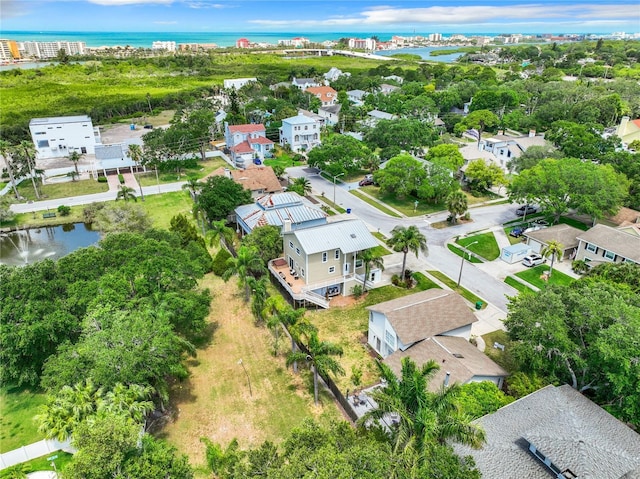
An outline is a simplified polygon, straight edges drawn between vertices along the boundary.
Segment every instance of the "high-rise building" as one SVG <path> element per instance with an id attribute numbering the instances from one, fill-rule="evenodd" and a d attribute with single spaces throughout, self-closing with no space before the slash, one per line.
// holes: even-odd
<path id="1" fill-rule="evenodd" d="M 349 48 L 355 49 L 372 50 L 376 50 L 376 41 L 371 38 L 364 39 L 354 38 L 350 38 L 348 44 Z"/>
<path id="2" fill-rule="evenodd" d="M 23 56 L 42 59 L 55 58 L 61 50 L 64 50 L 67 55 L 81 55 L 85 53 L 86 49 L 86 43 L 74 41 L 73 42 L 65 41 L 46 42 L 27 41 L 18 43 L 18 48 Z"/>
<path id="3" fill-rule="evenodd" d="M 20 54 L 17 43 L 14 40 L 0 39 L 0 60 L 7 61 L 7 60 L 20 59 Z"/>
<path id="4" fill-rule="evenodd" d="M 176 50 L 176 42 L 174 41 L 154 41 L 152 44 L 152 50 L 164 50 L 170 52 L 175 52 Z"/>

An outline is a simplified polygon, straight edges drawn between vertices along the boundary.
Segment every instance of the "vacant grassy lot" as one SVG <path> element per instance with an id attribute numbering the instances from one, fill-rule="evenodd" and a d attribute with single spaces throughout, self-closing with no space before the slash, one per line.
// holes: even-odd
<path id="1" fill-rule="evenodd" d="M 554 270 L 548 280 L 549 281 L 543 281 L 543 273 L 549 270 L 549 264 L 543 264 L 515 274 L 520 278 L 529 283 L 541 289 L 545 288 L 548 284 L 554 284 L 567 285 L 574 281 L 574 279 L 560 271 Z"/>
<path id="2" fill-rule="evenodd" d="M 144 173 L 136 174 L 136 177 L 142 186 L 153 186 L 158 184 L 158 179 L 161 184 L 177 182 L 178 181 L 186 181 L 192 178 L 201 179 L 212 172 L 221 167 L 229 165 L 220 157 L 209 159 L 203 162 L 199 160 L 197 168 L 187 168 L 182 170 L 180 176 L 175 172 L 160 172 L 157 179 L 156 177 L 155 171 Z"/>
<path id="3" fill-rule="evenodd" d="M 52 184 L 48 184 L 41 186 L 41 193 L 42 199 L 49 199 L 47 200 L 107 192 L 109 187 L 107 183 L 100 183 L 94 180 L 80 180 L 75 182 L 71 181 Z M 36 200 L 34 189 L 31 181 L 25 180 L 18 185 L 18 192 L 27 200 Z"/>
<path id="4" fill-rule="evenodd" d="M 147 195 L 144 202 L 138 199 L 137 204 L 143 207 L 147 212 L 155 228 L 168 229 L 170 225 L 170 221 L 172 217 L 178 214 L 183 213 L 190 217 L 192 216 L 193 202 L 187 190 L 153 195 Z"/>
<path id="5" fill-rule="evenodd" d="M 492 232 L 488 232 L 474 235 L 459 239 L 457 243 L 464 247 L 474 243 L 468 250 L 475 253 L 489 261 L 491 261 L 499 257 L 500 253 L 500 250 L 494 235 Z"/>
<path id="6" fill-rule="evenodd" d="M 325 391 L 321 396 L 321 406 L 313 406 L 312 379 L 306 369 L 296 376 L 285 365 L 284 353 L 276 357 L 272 355 L 272 336 L 266 328 L 255 326 L 248 306 L 243 301 L 235 279 L 225 283 L 217 277 L 207 276 L 201 285 L 210 288 L 214 295 L 209 319 L 213 340 L 203 349 L 198 350 L 197 358 L 190 361 L 190 378 L 173 389 L 173 405 L 177 413 L 174 422 L 165 427 L 162 434 L 180 450 L 189 455 L 192 464 L 196 466 L 204 463 L 204 447 L 199 438 L 206 437 L 225 446 L 235 437 L 242 448 L 259 445 L 265 440 L 279 442 L 288 432 L 305 418 L 312 417 L 322 420 L 340 418 L 333 400 Z M 250 393 L 248 379 L 239 363 L 240 358 L 248 374 L 252 392 Z M 283 353 L 288 349 L 288 340 L 281 343 Z"/>
<path id="7" fill-rule="evenodd" d="M 267 166 L 280 166 L 286 168 L 297 165 L 295 161 L 294 161 L 292 156 L 286 153 L 283 152 L 275 154 L 278 155 L 274 158 L 267 159 L 263 162 Z"/>
<path id="8" fill-rule="evenodd" d="M 381 203 L 372 199 L 368 196 L 357 190 L 350 190 L 349 192 L 353 195 L 377 209 L 382 212 L 390 216 L 394 217 L 399 218 L 400 216 Z"/>
<path id="9" fill-rule="evenodd" d="M 352 305 L 339 307 L 332 306 L 329 310 L 320 310 L 308 312 L 307 316 L 318 329 L 320 339 L 333 342 L 343 347 L 344 353 L 339 361 L 346 374 L 335 379 L 343 394 L 348 389 L 353 392 L 355 385 L 351 382 L 353 366 L 362 370 L 362 385 L 373 385 L 379 380 L 375 363 L 374 354 L 370 353 L 367 345 L 368 313 L 366 307 L 403 296 L 416 293 L 437 286 L 425 277 L 420 277 L 416 288 L 409 290 L 394 286 L 385 286 L 371 290 L 365 295 L 359 299 L 352 298 Z"/>
<path id="10" fill-rule="evenodd" d="M 0 388 L 0 452 L 3 453 L 40 440 L 45 437 L 37 431 L 38 426 L 33 417 L 38 413 L 38 407 L 46 402 L 46 396 L 39 392 L 24 388 L 8 386 Z"/>

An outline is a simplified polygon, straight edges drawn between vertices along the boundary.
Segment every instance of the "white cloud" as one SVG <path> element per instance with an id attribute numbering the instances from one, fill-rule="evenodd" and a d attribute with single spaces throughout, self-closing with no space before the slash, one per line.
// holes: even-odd
<path id="1" fill-rule="evenodd" d="M 210 8 L 217 9 L 232 7 L 231 5 L 226 5 L 218 3 L 214 3 L 204 0 L 186 0 L 186 5 L 194 9 L 206 9 Z"/>
<path id="2" fill-rule="evenodd" d="M 334 17 L 316 20 L 252 20 L 251 23 L 269 26 L 313 26 L 394 25 L 404 24 L 417 25 L 421 24 L 432 25 L 465 25 L 492 22 L 501 23 L 520 22 L 581 20 L 594 19 L 616 19 L 629 21 L 629 18 L 634 16 L 632 12 L 637 12 L 637 5 L 633 4 L 602 5 L 584 4 L 562 5 L 537 4 L 516 4 L 508 6 L 491 6 L 487 5 L 463 6 L 436 6 L 420 8 L 396 8 L 388 6 L 380 6 L 368 8 L 362 11 L 359 16 L 345 17 Z"/>
<path id="3" fill-rule="evenodd" d="M 124 5 L 145 4 L 171 4 L 175 0 L 87 0 L 91 3 L 106 6 L 120 6 Z"/>

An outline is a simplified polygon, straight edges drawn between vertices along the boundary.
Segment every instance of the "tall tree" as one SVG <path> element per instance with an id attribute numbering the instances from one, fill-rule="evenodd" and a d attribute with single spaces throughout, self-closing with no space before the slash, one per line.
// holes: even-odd
<path id="1" fill-rule="evenodd" d="M 24 162 L 24 172 L 30 176 L 36 197 L 36 199 L 40 200 L 40 193 L 36 181 L 37 172 L 35 159 L 36 155 L 36 150 L 34 144 L 30 141 L 24 140 L 15 148 L 18 155 Z"/>
<path id="2" fill-rule="evenodd" d="M 74 150 L 68 155 L 67 159 L 73 163 L 76 175 L 77 176 L 79 177 L 78 162 L 82 159 L 83 155 L 76 150 Z"/>
<path id="3" fill-rule="evenodd" d="M 16 200 L 20 198 L 20 195 L 17 189 L 16 179 L 14 174 L 13 155 L 13 146 L 6 140 L 0 139 L 0 153 L 4 159 L 8 174 L 10 179 L 10 183 L 13 189 Z"/>
<path id="4" fill-rule="evenodd" d="M 249 302 L 250 297 L 249 282 L 250 277 L 263 274 L 265 270 L 264 266 L 258 252 L 254 248 L 250 247 L 241 246 L 238 251 L 236 257 L 229 258 L 227 262 L 227 269 L 223 274 L 222 278 L 227 282 L 233 276 L 237 276 L 240 284 L 244 289 L 245 293 L 244 296 L 245 302 Z"/>
<path id="5" fill-rule="evenodd" d="M 454 224 L 457 223 L 458 216 L 462 216 L 468 209 L 468 200 L 466 194 L 460 190 L 452 192 L 448 195 L 446 201 L 447 209 L 449 212 Z"/>
<path id="6" fill-rule="evenodd" d="M 197 197 L 196 203 L 205 213 L 209 222 L 225 219 L 230 215 L 237 206 L 250 203 L 252 200 L 250 191 L 245 189 L 231 179 L 223 176 L 213 176 L 208 178 L 201 189 L 200 193 Z"/>
<path id="7" fill-rule="evenodd" d="M 318 374 L 326 374 L 330 373 L 344 375 L 344 370 L 340 365 L 332 356 L 342 356 L 343 352 L 341 347 L 333 343 L 326 341 L 321 341 L 318 337 L 317 333 L 313 332 L 309 336 L 306 346 L 307 352 L 299 351 L 291 352 L 287 357 L 286 365 L 289 366 L 297 362 L 306 362 L 313 371 L 314 387 L 314 403 L 318 405 Z"/>
<path id="8" fill-rule="evenodd" d="M 545 258 L 551 257 L 551 262 L 549 272 L 549 278 L 552 275 L 555 258 L 561 258 L 563 253 L 564 247 L 561 243 L 555 240 L 551 240 L 541 251 L 541 255 Z"/>
<path id="9" fill-rule="evenodd" d="M 289 187 L 289 191 L 293 191 L 297 193 L 302 196 L 306 196 L 311 193 L 312 189 L 310 181 L 305 177 L 299 177 L 294 179 L 292 184 Z"/>
<path id="10" fill-rule="evenodd" d="M 207 235 L 209 238 L 209 245 L 213 247 L 215 242 L 218 241 L 220 245 L 228 250 L 232 256 L 236 256 L 235 244 L 236 236 L 234 230 L 226 225 L 226 221 L 224 219 L 211 222 L 211 227 Z"/>
<path id="11" fill-rule="evenodd" d="M 427 239 L 419 230 L 415 225 L 407 226 L 398 225 L 392 229 L 392 235 L 387 242 L 388 245 L 392 247 L 395 252 L 403 252 L 402 274 L 402 278 L 405 278 L 406 264 L 406 258 L 409 251 L 414 252 L 417 258 L 420 251 L 424 254 L 428 254 Z"/>
<path id="12" fill-rule="evenodd" d="M 139 167 L 141 163 L 143 158 L 143 154 L 142 147 L 137 144 L 130 144 L 128 148 L 128 153 L 133 162 L 136 164 L 136 167 Z M 141 200 L 144 201 L 144 195 L 141 183 L 138 180 Z"/>

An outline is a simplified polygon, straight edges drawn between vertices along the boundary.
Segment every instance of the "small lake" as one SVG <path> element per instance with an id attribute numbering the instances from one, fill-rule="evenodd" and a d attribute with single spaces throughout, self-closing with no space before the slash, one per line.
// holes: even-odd
<path id="1" fill-rule="evenodd" d="M 425 60 L 449 63 L 455 62 L 464 53 L 455 53 L 435 56 L 431 56 L 431 51 L 454 49 L 460 48 L 455 46 L 452 47 L 440 46 L 438 47 L 427 47 L 405 48 L 390 50 L 384 50 L 376 52 L 377 55 L 390 56 L 397 54 L 408 54 L 419 55 Z"/>
<path id="2" fill-rule="evenodd" d="M 19 266 L 36 262 L 47 258 L 56 259 L 66 255 L 78 249 L 96 244 L 100 238 L 100 233 L 91 229 L 90 225 L 83 223 L 70 224 L 29 229 L 0 234 L 0 264 Z"/>

